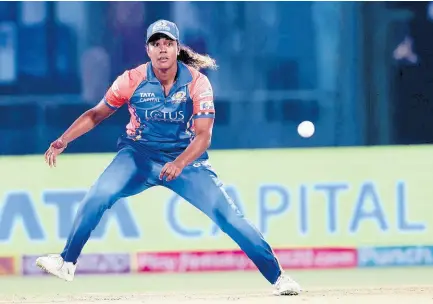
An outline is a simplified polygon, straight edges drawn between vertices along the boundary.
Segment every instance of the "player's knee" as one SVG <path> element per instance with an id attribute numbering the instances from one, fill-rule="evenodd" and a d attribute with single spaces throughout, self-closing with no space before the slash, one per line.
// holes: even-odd
<path id="1" fill-rule="evenodd" d="M 112 206 L 112 205 L 120 196 L 120 191 L 117 190 L 116 187 L 110 187 L 110 185 L 94 185 L 89 192 L 85 198 L 84 207 L 88 212 L 97 212 L 104 211 Z"/>
<path id="2" fill-rule="evenodd" d="M 214 219 L 216 223 L 220 228 L 223 232 L 227 233 L 229 230 L 234 229 L 239 225 L 240 221 L 242 221 L 243 217 L 242 213 L 237 208 L 235 209 L 229 210 L 225 208 L 214 208 L 213 213 Z"/>

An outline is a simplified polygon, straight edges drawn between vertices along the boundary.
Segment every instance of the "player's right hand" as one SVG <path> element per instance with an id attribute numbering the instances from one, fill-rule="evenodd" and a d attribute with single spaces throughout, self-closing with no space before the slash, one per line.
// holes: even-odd
<path id="1" fill-rule="evenodd" d="M 59 138 L 50 144 L 50 146 L 48 149 L 45 153 L 45 160 L 47 164 L 51 167 L 56 167 L 56 160 L 57 156 L 63 152 L 66 149 L 67 145 L 63 140 Z"/>

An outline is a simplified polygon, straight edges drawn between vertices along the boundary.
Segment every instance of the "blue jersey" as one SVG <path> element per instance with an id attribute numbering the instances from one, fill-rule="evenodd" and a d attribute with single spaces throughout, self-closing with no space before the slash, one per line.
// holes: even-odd
<path id="1" fill-rule="evenodd" d="M 126 129 L 127 138 L 131 139 L 141 146 L 152 151 L 178 155 L 187 147 L 194 137 L 194 120 L 202 118 L 215 118 L 215 112 L 213 98 L 213 90 L 208 78 L 197 70 L 178 61 L 178 69 L 176 81 L 166 97 L 163 87 L 155 75 L 150 63 L 143 64 L 132 70 L 128 70 L 116 79 L 104 97 L 105 103 L 111 108 L 116 109 L 127 103 L 131 117 Z"/>

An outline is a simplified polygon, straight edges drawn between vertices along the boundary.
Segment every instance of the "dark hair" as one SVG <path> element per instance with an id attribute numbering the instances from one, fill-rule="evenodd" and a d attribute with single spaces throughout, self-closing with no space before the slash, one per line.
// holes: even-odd
<path id="1" fill-rule="evenodd" d="M 198 70 L 207 68 L 211 69 L 216 70 L 218 67 L 215 60 L 208 55 L 203 55 L 193 51 L 192 49 L 184 45 L 178 43 L 178 47 L 180 48 L 179 54 L 176 59 Z M 159 33 L 154 35 L 149 39 L 148 43 L 151 43 L 162 38 L 173 40 L 165 34 Z"/>
<path id="2" fill-rule="evenodd" d="M 208 68 L 215 70 L 219 67 L 216 65 L 216 61 L 208 55 L 203 55 L 195 52 L 190 48 L 184 45 L 179 45 L 180 49 L 179 54 L 177 57 L 178 60 L 198 70 Z"/>

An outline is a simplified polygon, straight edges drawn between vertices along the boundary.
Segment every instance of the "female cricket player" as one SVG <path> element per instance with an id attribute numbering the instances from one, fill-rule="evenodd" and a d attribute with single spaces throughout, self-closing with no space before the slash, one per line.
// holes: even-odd
<path id="1" fill-rule="evenodd" d="M 146 48 L 150 61 L 134 69 L 128 70 L 116 79 L 99 104 L 84 113 L 57 139 L 51 144 L 45 154 L 45 159 L 50 167 L 56 166 L 56 157 L 64 151 L 69 143 L 92 129 L 115 112 L 121 105 L 127 104 L 131 116 L 124 135 L 120 136 L 118 143 L 118 152 L 112 161 L 92 186 L 80 206 L 62 254 L 52 254 L 38 258 L 36 264 L 49 273 L 67 281 L 73 280 L 78 258 L 91 233 L 97 226 L 104 212 L 120 198 L 135 195 L 153 186 L 162 186 L 172 190 L 203 212 L 221 228 L 246 254 L 254 263 L 262 274 L 274 287 L 274 295 L 297 295 L 300 291 L 299 284 L 285 274 L 270 246 L 256 228 L 243 216 L 222 187 L 222 184 L 208 162 L 207 150 L 210 145 L 215 114 L 212 87 L 207 77 L 198 71 L 203 68 L 216 68 L 215 61 L 208 56 L 200 55 L 179 43 L 179 31 L 175 23 L 164 20 L 158 20 L 147 28 Z"/>

